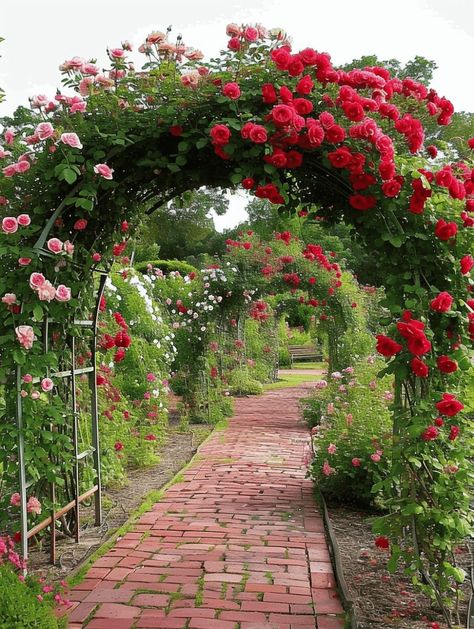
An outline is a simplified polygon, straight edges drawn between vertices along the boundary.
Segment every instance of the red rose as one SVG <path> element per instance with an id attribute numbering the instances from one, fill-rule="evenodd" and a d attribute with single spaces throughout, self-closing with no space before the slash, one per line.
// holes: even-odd
<path id="1" fill-rule="evenodd" d="M 252 189 L 255 183 L 254 179 L 249 177 L 250 178 L 244 178 L 241 183 L 243 188 L 247 190 L 248 190 Z"/>
<path id="2" fill-rule="evenodd" d="M 237 100 L 240 97 L 241 93 L 240 88 L 238 84 L 234 82 L 230 82 L 226 84 L 225 84 L 222 91 L 224 95 L 233 100 Z"/>
<path id="3" fill-rule="evenodd" d="M 250 130 L 249 135 L 249 139 L 255 143 L 265 143 L 267 140 L 267 132 L 264 126 L 255 124 Z"/>
<path id="4" fill-rule="evenodd" d="M 78 219 L 74 224 L 73 228 L 75 229 L 73 230 L 80 231 L 85 230 L 87 226 L 87 220 L 85 219 Z"/>
<path id="5" fill-rule="evenodd" d="M 307 115 L 313 110 L 313 104 L 309 100 L 302 98 L 295 98 L 293 101 L 293 105 L 297 113 L 302 116 Z"/>
<path id="6" fill-rule="evenodd" d="M 399 332 L 407 341 L 407 346 L 409 351 L 416 356 L 422 355 L 430 351 L 431 347 L 431 343 L 426 337 L 424 330 L 424 325 L 421 321 L 405 318 L 405 320 L 397 323 L 397 328 Z"/>
<path id="7" fill-rule="evenodd" d="M 289 46 L 284 46 L 273 50 L 271 54 L 271 58 L 275 63 L 280 70 L 285 70 L 289 63 L 292 56 L 290 50 Z"/>
<path id="8" fill-rule="evenodd" d="M 428 153 L 431 158 L 435 158 L 437 156 L 438 152 L 437 148 L 433 145 L 430 145 L 426 147 L 426 149 Z"/>
<path id="9" fill-rule="evenodd" d="M 453 298 L 448 292 L 444 291 L 439 293 L 437 297 L 430 302 L 430 306 L 432 310 L 442 313 L 447 312 L 450 310 L 453 303 Z"/>
<path id="10" fill-rule="evenodd" d="M 286 69 L 290 75 L 290 76 L 295 77 L 301 74 L 304 70 L 304 65 L 299 56 L 300 55 L 291 55 L 288 63 Z"/>
<path id="11" fill-rule="evenodd" d="M 431 350 L 431 343 L 423 333 L 423 335 L 419 334 L 419 335 L 412 337 L 407 340 L 407 347 L 410 352 L 416 356 L 419 356 L 425 354 Z"/>
<path id="12" fill-rule="evenodd" d="M 452 359 L 446 355 L 442 355 L 437 358 L 437 366 L 440 371 L 445 374 L 454 373 L 458 368 L 458 364 L 456 360 Z"/>
<path id="13" fill-rule="evenodd" d="M 377 342 L 376 346 L 376 350 L 382 355 L 388 357 L 394 356 L 398 353 L 403 349 L 401 345 L 392 339 L 384 335 L 376 335 Z"/>
<path id="14" fill-rule="evenodd" d="M 364 110 L 361 104 L 357 102 L 353 101 L 344 101 L 342 104 L 342 108 L 346 116 L 350 121 L 357 122 L 362 121 L 365 115 Z"/>
<path id="15" fill-rule="evenodd" d="M 434 425 L 430 426 L 422 433 L 421 438 L 425 441 L 429 441 L 433 440 L 437 438 L 439 433 L 437 428 Z"/>
<path id="16" fill-rule="evenodd" d="M 441 414 L 449 417 L 453 417 L 463 409 L 464 405 L 456 399 L 454 395 L 446 393 L 444 393 L 441 400 L 436 403 L 436 407 Z"/>
<path id="17" fill-rule="evenodd" d="M 439 219 L 435 227 L 435 235 L 441 240 L 445 241 L 449 240 L 455 236 L 457 232 L 457 227 L 456 223 L 452 222 L 447 222 L 443 219 Z"/>
<path id="18" fill-rule="evenodd" d="M 381 161 L 378 168 L 380 175 L 383 180 L 388 180 L 392 179 L 395 175 L 395 166 L 394 162 L 390 160 Z"/>
<path id="19" fill-rule="evenodd" d="M 122 348 L 121 348 L 116 351 L 116 352 L 113 359 L 115 363 L 118 363 L 124 360 L 126 353 L 124 349 Z"/>
<path id="20" fill-rule="evenodd" d="M 231 136 L 231 132 L 229 128 L 225 125 L 221 124 L 217 124 L 212 127 L 210 131 L 210 135 L 214 144 L 222 146 L 228 144 Z"/>
<path id="21" fill-rule="evenodd" d="M 344 141 L 346 134 L 344 129 L 338 125 L 336 123 L 326 130 L 326 140 L 331 143 L 339 143 Z"/>
<path id="22" fill-rule="evenodd" d="M 474 136 L 473 138 L 469 138 L 467 141 L 467 143 L 470 149 L 474 149 Z"/>
<path id="23" fill-rule="evenodd" d="M 369 195 L 356 194 L 349 196 L 349 203 L 353 208 L 361 211 L 365 211 L 372 208 L 376 205 L 377 201 L 376 197 Z"/>
<path id="24" fill-rule="evenodd" d="M 289 168 L 295 168 L 300 167 L 303 161 L 303 155 L 297 151 L 291 150 L 286 153 L 286 167 Z"/>
<path id="25" fill-rule="evenodd" d="M 121 331 L 116 334 L 115 339 L 115 343 L 116 347 L 121 347 L 128 348 L 131 344 L 131 339 L 129 335 L 124 331 Z"/>
<path id="26" fill-rule="evenodd" d="M 277 126 L 286 126 L 290 124 L 293 120 L 294 116 L 294 110 L 287 105 L 277 105 L 273 107 L 271 114 L 273 122 Z"/>
<path id="27" fill-rule="evenodd" d="M 391 198 L 396 197 L 399 193 L 401 189 L 402 185 L 399 180 L 394 178 L 386 181 L 382 184 L 382 191 L 385 196 Z"/>
<path id="28" fill-rule="evenodd" d="M 344 146 L 339 148 L 334 151 L 328 153 L 328 158 L 332 166 L 336 168 L 343 168 L 347 166 L 351 162 L 352 156 L 351 151 L 346 147 Z"/>
<path id="29" fill-rule="evenodd" d="M 390 543 L 388 538 L 384 536 L 380 536 L 376 537 L 374 542 L 376 547 L 382 549 L 386 550 L 390 548 Z"/>
<path id="30" fill-rule="evenodd" d="M 417 356 L 411 360 L 410 365 L 411 369 L 415 376 L 425 378 L 429 375 L 429 367 L 421 360 Z"/>
<path id="31" fill-rule="evenodd" d="M 449 440 L 454 441 L 458 436 L 460 431 L 459 426 L 455 425 L 453 425 L 452 427 L 451 425 L 450 432 L 448 438 Z"/>
<path id="32" fill-rule="evenodd" d="M 241 43 L 239 37 L 233 36 L 235 37 L 230 38 L 230 39 L 228 43 L 228 48 L 233 51 L 238 51 L 241 47 Z"/>
<path id="33" fill-rule="evenodd" d="M 310 94 L 314 86 L 314 83 L 309 75 L 306 75 L 300 79 L 296 87 L 296 92 L 302 95 L 306 95 Z"/>
<path id="34" fill-rule="evenodd" d="M 305 65 L 315 65 L 318 63 L 319 55 L 314 49 L 310 48 L 305 48 L 299 53 L 299 57 Z"/>
<path id="35" fill-rule="evenodd" d="M 323 128 L 320 123 L 315 121 L 313 124 L 308 125 L 308 130 L 307 137 L 310 144 L 314 149 L 320 146 L 324 139 L 325 134 Z"/>
<path id="36" fill-rule="evenodd" d="M 278 101 L 277 100 L 277 96 L 276 91 L 273 85 L 269 83 L 267 83 L 262 86 L 262 90 L 263 102 L 267 104 L 273 104 Z"/>
<path id="37" fill-rule="evenodd" d="M 180 125 L 172 125 L 174 126 L 170 126 L 169 130 L 170 134 L 176 137 L 178 137 L 182 135 L 183 133 L 183 127 Z"/>
<path id="38" fill-rule="evenodd" d="M 460 259 L 461 272 L 464 276 L 465 275 L 470 272 L 470 271 L 474 266 L 474 259 L 471 255 L 462 256 L 464 257 Z"/>
<path id="39" fill-rule="evenodd" d="M 350 181 L 355 191 L 356 190 L 364 190 L 376 183 L 377 179 L 373 175 L 363 172 L 359 173 L 352 173 L 350 176 Z"/>

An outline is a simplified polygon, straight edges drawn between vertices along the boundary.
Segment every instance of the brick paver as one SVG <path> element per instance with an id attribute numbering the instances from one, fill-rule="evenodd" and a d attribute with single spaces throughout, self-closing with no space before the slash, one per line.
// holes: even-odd
<path id="1" fill-rule="evenodd" d="M 170 487 L 162 500 L 140 518 L 136 525 L 91 567 L 85 580 L 70 592 L 71 607 L 69 616 L 70 628 L 107 629 L 133 628 L 275 629 L 343 627 L 343 611 L 337 594 L 321 516 L 314 502 L 312 482 L 306 478 L 302 460 L 308 432 L 299 417 L 298 402 L 310 385 L 273 391 L 262 396 L 237 400 L 235 415 L 226 431 L 215 433 L 200 449 L 193 465 L 185 472 L 183 481 Z"/>

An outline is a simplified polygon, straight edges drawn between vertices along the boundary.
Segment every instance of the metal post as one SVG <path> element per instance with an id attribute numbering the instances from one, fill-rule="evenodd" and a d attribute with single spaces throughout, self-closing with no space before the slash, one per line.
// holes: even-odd
<path id="1" fill-rule="evenodd" d="M 100 302 L 104 292 L 107 275 L 105 274 L 100 278 L 96 304 L 93 317 L 92 361 L 93 370 L 90 375 L 92 436 L 94 449 L 93 456 L 95 470 L 96 474 L 95 483 L 98 487 L 95 497 L 95 525 L 100 526 L 102 522 L 101 476 L 100 463 L 100 448 L 99 435 L 98 412 L 98 401 L 96 375 L 97 375 L 97 328 L 100 309 Z"/>
<path id="2" fill-rule="evenodd" d="M 20 506 L 21 520 L 20 524 L 21 540 L 21 550 L 23 558 L 26 561 L 28 557 L 28 536 L 27 501 L 26 492 L 27 494 L 26 479 L 24 449 L 24 434 L 22 398 L 20 393 L 22 381 L 21 374 L 21 367 L 17 365 L 16 372 L 16 385 L 17 391 L 16 414 L 18 433 L 18 458 L 20 495 L 21 501 Z"/>
<path id="3" fill-rule="evenodd" d="M 72 335 L 71 342 L 71 392 L 73 421 L 73 438 L 74 460 L 74 493 L 75 505 L 76 523 L 75 538 L 76 542 L 79 542 L 80 527 L 79 506 L 79 496 L 80 492 L 79 483 L 79 461 L 78 457 L 79 453 L 78 446 L 78 416 L 76 402 L 76 380 L 75 357 L 75 339 Z"/>

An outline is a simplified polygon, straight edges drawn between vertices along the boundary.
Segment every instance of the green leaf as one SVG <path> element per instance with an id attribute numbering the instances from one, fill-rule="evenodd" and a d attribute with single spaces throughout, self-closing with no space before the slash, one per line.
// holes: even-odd
<path id="1" fill-rule="evenodd" d="M 15 362 L 19 365 L 23 365 L 25 362 L 26 358 L 22 351 L 16 348 L 13 352 L 13 358 Z"/>
<path id="2" fill-rule="evenodd" d="M 62 172 L 62 176 L 66 181 L 66 182 L 70 184 L 74 183 L 77 179 L 77 175 L 75 171 L 71 168 L 65 168 Z"/>
<path id="3" fill-rule="evenodd" d="M 201 149 L 206 146 L 209 142 L 210 141 L 206 138 L 200 138 L 196 143 L 196 147 L 197 149 Z"/>
<path id="4" fill-rule="evenodd" d="M 36 305 L 33 309 L 33 315 L 36 321 L 39 322 L 43 320 L 43 309 L 41 305 Z"/>

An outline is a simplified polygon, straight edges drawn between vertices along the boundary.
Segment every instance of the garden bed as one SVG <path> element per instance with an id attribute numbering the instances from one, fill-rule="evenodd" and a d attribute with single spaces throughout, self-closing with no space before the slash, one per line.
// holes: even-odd
<path id="1" fill-rule="evenodd" d="M 375 627 L 393 627 L 404 629 L 443 629 L 447 626 L 441 614 L 433 610 L 429 601 L 412 586 L 409 578 L 404 575 L 402 569 L 391 575 L 386 569 L 387 551 L 377 549 L 374 545 L 374 536 L 371 530 L 370 513 L 346 506 L 329 506 L 328 511 L 340 551 L 345 578 L 354 607 L 358 629 L 367 629 Z M 467 607 L 470 583 L 466 581 L 465 590 L 465 600 L 460 604 L 461 627 L 466 627 Z M 460 566 L 467 570 L 470 563 L 469 547 L 465 545 L 459 549 L 458 560 Z"/>
<path id="2" fill-rule="evenodd" d="M 31 571 L 45 577 L 48 582 L 57 581 L 67 577 L 74 571 L 121 526 L 127 521 L 130 516 L 141 504 L 150 492 L 157 491 L 172 479 L 179 470 L 190 461 L 200 443 L 209 435 L 212 427 L 204 425 L 194 426 L 187 432 L 181 432 L 175 428 L 170 428 L 165 445 L 159 450 L 160 461 L 155 465 L 145 468 L 127 470 L 128 480 L 126 486 L 105 488 L 103 492 L 103 524 L 99 527 L 94 527 L 94 506 L 81 505 L 81 536 L 78 544 L 70 537 L 57 538 L 57 550 L 58 562 L 56 566 L 51 566 L 49 562 L 49 553 L 47 548 L 36 547 L 31 548 L 28 564 Z"/>

